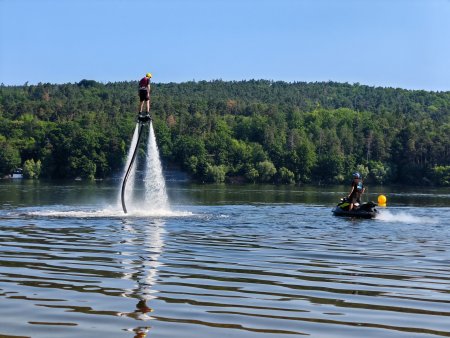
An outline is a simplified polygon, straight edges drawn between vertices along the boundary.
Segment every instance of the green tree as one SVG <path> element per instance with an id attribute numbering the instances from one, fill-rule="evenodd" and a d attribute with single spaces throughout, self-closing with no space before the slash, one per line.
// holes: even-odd
<path id="1" fill-rule="evenodd" d="M 379 184 L 383 184 L 390 180 L 390 168 L 382 163 L 378 161 L 371 161 L 370 163 L 369 161 L 370 174 L 370 178 L 372 178 L 375 183 Z"/>
<path id="2" fill-rule="evenodd" d="M 370 171 L 369 167 L 362 164 L 358 164 L 356 167 L 356 171 L 360 173 L 364 178 L 369 176 Z M 371 162 L 375 164 L 373 165 L 376 166 L 375 163 L 376 162 Z"/>
<path id="3" fill-rule="evenodd" d="M 293 172 L 292 172 L 288 169 L 284 167 L 281 167 L 279 170 L 278 175 L 279 173 L 279 179 L 281 183 L 286 184 L 291 184 L 295 183 L 295 176 Z"/>
<path id="4" fill-rule="evenodd" d="M 260 182 L 264 183 L 268 183 L 272 182 L 273 178 L 273 177 L 276 173 L 276 169 L 273 163 L 269 161 L 263 161 L 256 164 L 256 170 L 257 170 L 259 175 L 258 175 Z"/>
<path id="5" fill-rule="evenodd" d="M 41 161 L 39 160 L 35 162 L 34 159 L 29 159 L 24 162 L 23 169 L 23 174 L 24 178 L 31 178 L 29 179 L 39 178 L 41 174 Z"/>
<path id="6" fill-rule="evenodd" d="M 437 185 L 446 186 L 450 186 L 450 166 L 437 166 L 433 168 L 432 167 L 433 180 Z"/>
<path id="7" fill-rule="evenodd" d="M 69 169 L 72 177 L 78 177 L 93 180 L 91 179 L 95 179 L 96 165 L 91 159 L 84 155 L 80 157 L 69 157 L 68 162 L 69 160 Z"/>
<path id="8" fill-rule="evenodd" d="M 225 182 L 226 172 L 226 167 L 222 166 L 208 165 L 206 169 L 205 177 L 205 181 L 211 183 L 221 183 Z"/>
<path id="9" fill-rule="evenodd" d="M 329 153 L 319 156 L 315 170 L 315 174 L 316 178 L 319 182 L 326 183 L 342 183 L 345 179 L 344 172 L 343 172 L 345 160 L 343 154 L 327 154 Z"/>
<path id="10" fill-rule="evenodd" d="M 2 176 L 12 174 L 13 170 L 19 167 L 21 163 L 20 156 L 18 149 L 11 144 L 5 140 L 1 141 L 1 134 L 0 137 L 0 173 Z"/>
<path id="11" fill-rule="evenodd" d="M 258 163 L 269 161 L 277 170 L 277 175 L 270 178 L 268 182 L 280 181 L 281 167 L 293 173 L 296 182 L 309 182 L 313 179 L 322 183 L 341 182 L 359 163 L 370 169 L 369 179 L 379 182 L 427 184 L 431 181 L 441 182 L 432 168 L 450 166 L 450 92 L 429 92 L 330 82 L 292 83 L 257 80 L 228 82 L 217 80 L 213 81 L 191 81 L 183 83 L 155 83 L 152 88 L 152 110 L 154 126 L 163 161 L 176 165 L 199 181 L 207 181 L 213 172 L 212 168 L 223 166 L 230 181 L 245 179 L 249 182 L 268 180 L 258 172 Z M 0 85 L 0 139 L 8 141 L 9 149 L 2 148 L 1 153 L 19 152 L 19 163 L 31 159 L 42 162 L 42 176 L 53 178 L 69 178 L 82 175 L 89 176 L 104 177 L 115 175 L 122 170 L 136 120 L 136 81 L 103 84 L 92 80 L 82 80 L 74 84 L 55 84 L 41 83 L 37 85 L 11 86 Z"/>
<path id="12" fill-rule="evenodd" d="M 249 164 L 245 167 L 244 177 L 251 183 L 256 183 L 260 175 L 258 171 L 253 165 Z"/>

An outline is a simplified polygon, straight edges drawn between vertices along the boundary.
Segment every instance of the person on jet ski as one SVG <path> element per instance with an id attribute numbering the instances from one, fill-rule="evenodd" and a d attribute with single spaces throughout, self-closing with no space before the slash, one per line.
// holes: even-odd
<path id="1" fill-rule="evenodd" d="M 352 174 L 353 179 L 351 187 L 351 190 L 348 196 L 350 203 L 349 207 L 349 211 L 352 211 L 356 203 L 360 204 L 361 202 L 361 195 L 364 193 L 365 189 L 363 185 L 362 178 L 361 174 L 358 172 L 356 172 Z"/>

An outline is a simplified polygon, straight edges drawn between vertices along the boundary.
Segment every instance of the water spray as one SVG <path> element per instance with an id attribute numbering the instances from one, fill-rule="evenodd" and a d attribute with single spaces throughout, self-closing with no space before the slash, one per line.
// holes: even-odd
<path id="1" fill-rule="evenodd" d="M 121 200 L 122 206 L 124 213 L 127 213 L 127 210 L 125 202 L 125 196 L 126 184 L 132 168 L 134 164 L 136 157 L 142 134 L 144 127 L 147 123 L 151 122 L 152 118 L 148 115 L 143 116 L 139 115 L 138 120 L 139 128 L 138 137 L 135 148 L 133 152 L 132 158 L 129 165 L 125 175 L 122 183 L 121 196 Z"/>

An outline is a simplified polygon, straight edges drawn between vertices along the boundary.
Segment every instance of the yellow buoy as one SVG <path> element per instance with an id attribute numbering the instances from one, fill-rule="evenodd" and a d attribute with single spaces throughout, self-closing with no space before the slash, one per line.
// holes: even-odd
<path id="1" fill-rule="evenodd" d="M 379 195 L 378 198 L 378 204 L 381 206 L 386 206 L 386 204 L 387 200 L 385 195 Z"/>

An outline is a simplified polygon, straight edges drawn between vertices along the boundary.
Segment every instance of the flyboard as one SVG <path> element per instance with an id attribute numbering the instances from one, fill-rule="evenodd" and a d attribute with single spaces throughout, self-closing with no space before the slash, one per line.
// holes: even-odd
<path id="1" fill-rule="evenodd" d="M 133 152 L 132 158 L 129 165 L 125 175 L 122 183 L 121 194 L 121 200 L 122 206 L 124 213 L 127 213 L 127 210 L 125 202 L 125 196 L 126 184 L 132 168 L 136 158 L 137 152 L 140 142 L 144 126 L 152 121 L 151 117 L 148 113 L 147 115 L 140 115 L 139 114 L 137 123 L 139 124 L 138 138 L 136 144 L 135 148 Z"/>

